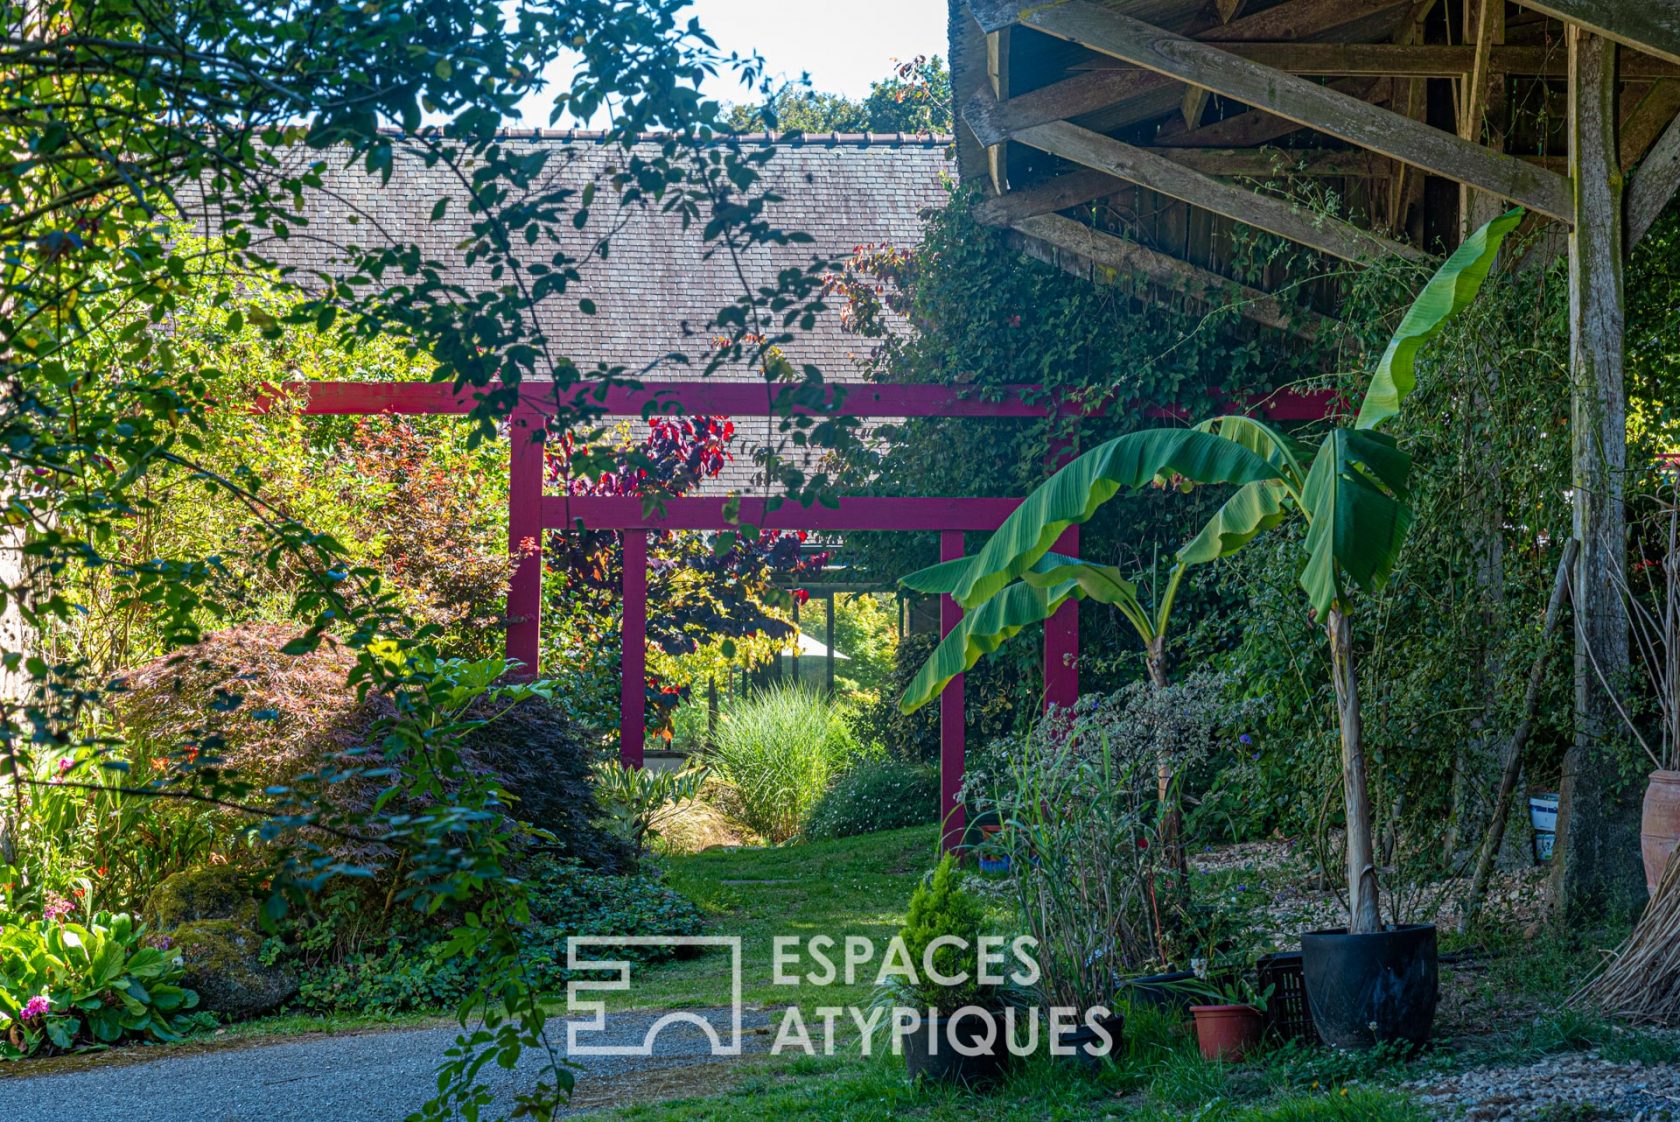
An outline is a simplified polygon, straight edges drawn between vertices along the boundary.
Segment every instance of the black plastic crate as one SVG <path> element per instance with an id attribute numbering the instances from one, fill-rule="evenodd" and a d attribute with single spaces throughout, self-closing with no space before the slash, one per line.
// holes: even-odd
<path id="1" fill-rule="evenodd" d="M 1257 980 L 1262 993 L 1269 985 L 1273 989 L 1264 1014 L 1267 1033 L 1283 1040 L 1297 1040 L 1310 1044 L 1320 1044 L 1320 1038 L 1312 1020 L 1305 987 L 1301 952 L 1280 952 L 1260 957 L 1256 964 Z"/>

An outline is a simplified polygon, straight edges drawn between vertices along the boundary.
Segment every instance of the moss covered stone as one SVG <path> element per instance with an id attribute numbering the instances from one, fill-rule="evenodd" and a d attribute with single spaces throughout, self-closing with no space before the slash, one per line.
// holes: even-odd
<path id="1" fill-rule="evenodd" d="M 236 1020 L 256 1016 L 278 1007 L 297 993 L 298 980 L 283 969 L 263 965 L 259 953 L 264 939 L 256 932 L 231 919 L 208 919 L 179 925 L 170 932 L 173 949 L 181 956 L 185 970 L 184 985 L 198 993 L 201 1007 Z"/>
<path id="2" fill-rule="evenodd" d="M 256 886 L 250 874 L 228 866 L 212 866 L 174 874 L 160 883 L 145 903 L 143 919 L 154 932 L 169 932 L 181 925 L 207 920 L 230 920 L 245 928 L 256 928 L 259 911 Z"/>

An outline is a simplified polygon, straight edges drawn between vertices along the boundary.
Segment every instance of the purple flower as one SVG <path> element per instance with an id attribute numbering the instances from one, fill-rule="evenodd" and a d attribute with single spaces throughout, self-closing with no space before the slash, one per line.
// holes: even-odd
<path id="1" fill-rule="evenodd" d="M 19 1019 L 25 1022 L 44 1017 L 50 1010 L 50 1000 L 45 994 L 32 996 L 22 1008 Z"/>
<path id="2" fill-rule="evenodd" d="M 1248 733 L 1239 734 L 1239 742 L 1244 745 L 1248 745 L 1252 743 L 1252 737 Z"/>
<path id="3" fill-rule="evenodd" d="M 60 774 L 70 771 L 74 765 L 72 760 L 68 757 L 59 759 L 57 767 Z"/>
<path id="4" fill-rule="evenodd" d="M 58 921 L 74 911 L 75 905 L 69 900 L 55 893 L 49 895 L 42 913 L 44 918 L 51 921 Z"/>

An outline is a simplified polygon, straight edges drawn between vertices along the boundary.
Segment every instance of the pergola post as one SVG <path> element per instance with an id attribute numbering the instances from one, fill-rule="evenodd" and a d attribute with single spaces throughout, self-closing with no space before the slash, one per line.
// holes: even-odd
<path id="1" fill-rule="evenodd" d="M 1616 45 L 1575 25 L 1568 28 L 1570 177 L 1574 185 L 1574 216 L 1568 243 L 1574 530 L 1580 549 L 1572 583 L 1576 637 L 1574 667 L 1575 733 L 1563 764 L 1556 858 L 1552 872 L 1554 904 L 1559 915 L 1601 915 L 1605 908 L 1633 903 L 1641 886 L 1636 807 L 1626 793 L 1618 792 L 1617 765 L 1609 748 L 1621 729 L 1611 689 L 1621 688 L 1629 668 L 1629 635 L 1620 582 L 1625 559 L 1626 404 L 1623 365 L 1624 306 L 1622 177 L 1616 141 Z"/>
<path id="2" fill-rule="evenodd" d="M 825 657 L 825 683 L 826 695 L 832 699 L 835 693 L 835 614 L 836 608 L 834 591 L 826 594 L 826 641 L 827 651 Z"/>
<path id="3" fill-rule="evenodd" d="M 1047 711 L 1052 706 L 1069 708 L 1077 701 L 1079 690 L 1078 666 L 1079 626 L 1077 601 L 1069 599 L 1045 622 L 1043 642 L 1044 664 L 1044 704 Z M 1079 528 L 1075 526 L 1066 530 L 1053 548 L 1056 552 L 1078 557 L 1079 541 Z"/>
<path id="4" fill-rule="evenodd" d="M 623 532 L 623 585 L 621 677 L 621 762 L 625 767 L 638 768 L 642 767 L 645 739 L 645 688 L 647 601 L 647 530 L 628 529 Z"/>
<path id="5" fill-rule="evenodd" d="M 941 788 L 940 811 L 943 825 L 942 844 L 945 850 L 954 852 L 961 844 L 966 827 L 965 814 L 959 795 L 965 765 L 963 675 L 957 675 L 940 694 Z M 962 557 L 964 552 L 964 533 L 959 530 L 945 530 L 940 535 L 940 560 L 949 561 Z M 943 595 L 940 602 L 940 631 L 943 639 L 962 619 L 962 609 L 951 596 Z"/>
<path id="6" fill-rule="evenodd" d="M 521 664 L 518 675 L 533 678 L 539 673 L 542 587 L 542 499 L 544 460 L 545 418 L 536 408 L 521 403 L 512 413 L 509 424 L 508 549 L 513 568 L 508 589 L 505 657 Z"/>

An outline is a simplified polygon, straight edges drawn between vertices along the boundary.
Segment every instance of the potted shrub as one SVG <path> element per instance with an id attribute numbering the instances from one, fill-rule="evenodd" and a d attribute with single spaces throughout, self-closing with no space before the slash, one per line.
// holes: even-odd
<path id="1" fill-rule="evenodd" d="M 904 582 L 921 591 L 949 594 L 965 609 L 964 618 L 937 646 L 900 701 L 907 711 L 927 702 L 950 680 L 1024 627 L 1047 618 L 1067 600 L 1088 598 L 1134 612 L 1138 589 L 1114 568 L 1050 553 L 1066 529 L 1089 519 L 1100 505 L 1123 491 L 1151 484 L 1184 488 L 1199 484 L 1229 484 L 1237 489 L 1175 557 L 1176 572 L 1226 556 L 1268 530 L 1294 519 L 1303 524 L 1300 583 L 1329 644 L 1339 726 L 1347 845 L 1348 926 L 1303 937 L 1303 967 L 1315 1024 L 1326 1041 L 1339 1046 L 1368 1046 L 1380 1039 L 1426 1039 L 1438 994 L 1434 927 L 1385 925 L 1381 916 L 1353 637 L 1357 593 L 1379 592 L 1393 570 L 1413 516 L 1408 503 L 1410 456 L 1378 426 L 1397 414 L 1416 383 L 1416 356 L 1478 293 L 1503 240 L 1522 219 L 1515 209 L 1472 233 L 1428 281 L 1389 340 L 1352 423 L 1331 429 L 1315 447 L 1250 416 L 1221 416 L 1192 427 L 1128 432 L 1077 457 L 1021 503 L 978 554 L 915 573 Z"/>
<path id="2" fill-rule="evenodd" d="M 982 1084 L 999 1075 L 1006 1052 L 1005 1025 L 997 1014 L 999 994 L 979 981 L 978 952 L 983 916 L 982 902 L 964 889 L 956 860 L 948 854 L 912 895 L 901 937 L 917 975 L 915 984 L 889 989 L 884 1004 L 901 1000 L 913 1004 L 923 1018 L 915 1030 L 902 1037 L 902 1049 L 909 1079 L 945 1083 Z M 942 938 L 951 940 L 932 950 L 932 962 L 940 977 L 968 976 L 964 984 L 944 987 L 923 973 L 930 945 Z M 979 1052 L 970 1056 L 961 1049 Z"/>
<path id="3" fill-rule="evenodd" d="M 1193 1019 L 1199 1051 L 1209 1061 L 1240 1062 L 1262 1041 L 1264 1016 L 1271 994 L 1271 988 L 1260 989 L 1249 979 L 1246 969 L 1210 975 L 1208 979 L 1196 979 L 1179 985 L 1182 991 L 1194 1001 L 1189 1007 Z"/>

